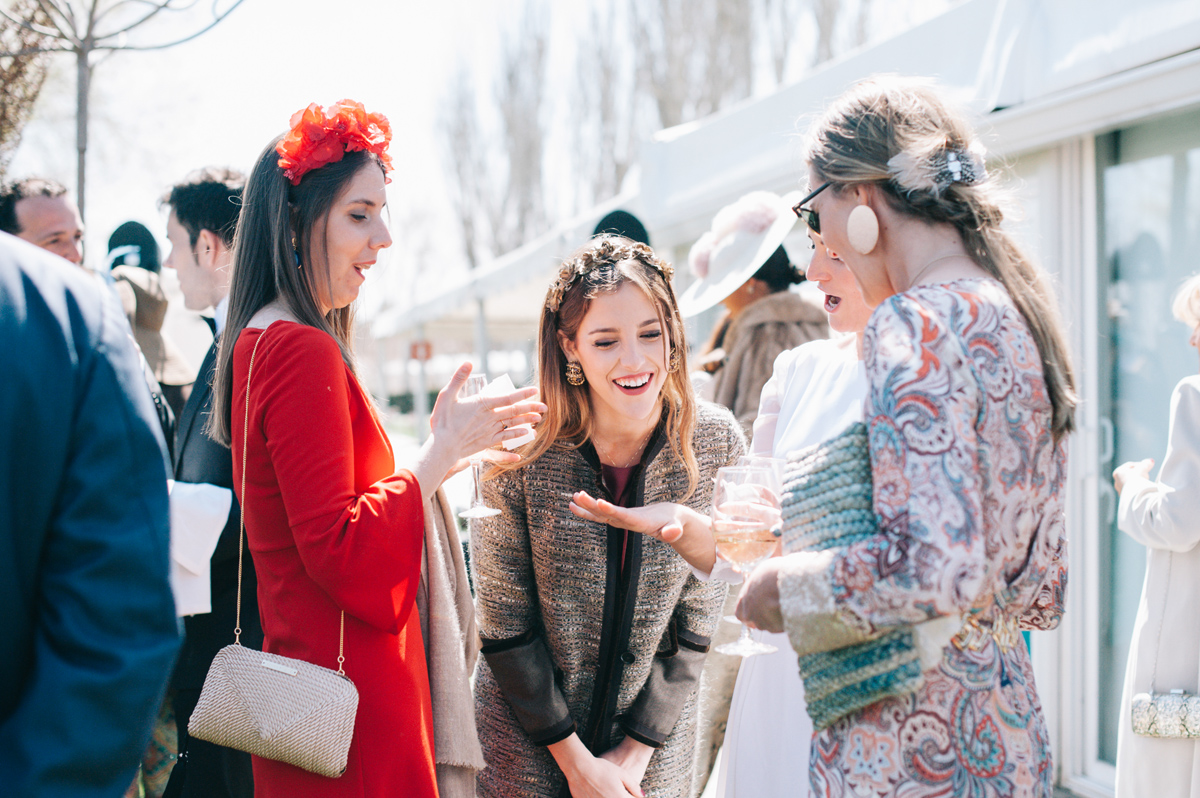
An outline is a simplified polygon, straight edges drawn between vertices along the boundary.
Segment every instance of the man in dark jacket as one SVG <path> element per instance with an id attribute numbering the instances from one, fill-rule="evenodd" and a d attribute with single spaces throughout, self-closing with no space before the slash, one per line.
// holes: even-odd
<path id="1" fill-rule="evenodd" d="M 116 298 L 69 262 L 0 232 L 0 420 L 0 595 L 0 786 L 9 798 L 119 796 L 131 781 L 179 644 L 168 571 L 169 526 L 164 444 L 135 349 Z"/>
<path id="2" fill-rule="evenodd" d="M 190 396 L 179 419 L 174 450 L 175 512 L 179 514 L 182 483 L 203 484 L 229 490 L 230 508 L 209 564 L 210 611 L 185 615 L 185 641 L 172 681 L 175 713 L 179 731 L 179 759 L 167 787 L 166 796 L 203 796 L 207 798 L 252 798 L 253 786 L 250 755 L 189 737 L 186 730 L 212 659 L 221 648 L 234 642 L 239 562 L 240 509 L 233 491 L 231 450 L 213 441 L 205 432 L 212 399 L 211 385 L 230 287 L 230 252 L 239 212 L 244 176 L 232 170 L 209 168 L 194 173 L 172 188 L 162 201 L 170 210 L 166 229 L 172 248 L 164 265 L 176 270 L 186 307 L 193 311 L 215 308 L 214 341 L 205 357 Z M 241 645 L 261 649 L 263 636 L 257 607 L 255 574 L 249 550 L 242 548 Z"/>

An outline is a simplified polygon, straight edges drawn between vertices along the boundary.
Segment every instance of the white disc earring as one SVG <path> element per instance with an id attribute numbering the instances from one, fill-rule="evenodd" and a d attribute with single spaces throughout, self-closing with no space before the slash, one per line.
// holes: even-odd
<path id="1" fill-rule="evenodd" d="M 873 251 L 878 242 L 879 230 L 878 218 L 870 206 L 863 204 L 859 204 L 851 211 L 847 219 L 847 238 L 852 248 L 860 254 L 866 255 Z"/>

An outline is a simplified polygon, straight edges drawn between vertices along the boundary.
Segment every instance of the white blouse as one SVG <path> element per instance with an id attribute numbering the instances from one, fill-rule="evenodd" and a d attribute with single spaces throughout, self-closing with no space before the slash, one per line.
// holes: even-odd
<path id="1" fill-rule="evenodd" d="M 804 702 L 803 684 L 799 676 L 796 656 L 786 633 L 753 632 L 754 639 L 774 645 L 779 651 L 742 660 L 732 700 L 716 795 L 726 798 L 754 798 L 758 796 L 805 796 L 809 794 L 809 754 L 813 729 Z M 814 341 L 780 354 L 775 361 L 772 376 L 762 390 L 751 450 L 757 455 L 784 458 L 792 451 L 829 439 L 862 418 L 867 386 L 865 369 L 856 352 L 854 335 Z"/>

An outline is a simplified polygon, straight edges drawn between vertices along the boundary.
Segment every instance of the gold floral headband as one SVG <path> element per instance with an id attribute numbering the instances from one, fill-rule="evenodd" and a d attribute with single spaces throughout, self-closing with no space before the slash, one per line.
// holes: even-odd
<path id="1" fill-rule="evenodd" d="M 656 257 L 650 247 L 639 242 L 624 241 L 614 236 L 605 236 L 598 239 L 592 247 L 563 263 L 555 280 L 547 293 L 546 306 L 552 312 L 557 312 L 568 290 L 576 280 L 602 266 L 613 265 L 626 260 L 637 260 L 654 268 L 660 273 L 669 287 L 675 271 L 672 266 Z"/>

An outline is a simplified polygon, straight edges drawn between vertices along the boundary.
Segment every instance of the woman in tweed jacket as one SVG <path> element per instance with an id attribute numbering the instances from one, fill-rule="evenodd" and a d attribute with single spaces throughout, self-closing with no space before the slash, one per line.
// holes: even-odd
<path id="1" fill-rule="evenodd" d="M 677 501 L 706 514 L 716 468 L 735 462 L 745 449 L 741 430 L 727 410 L 695 401 L 687 376 L 683 327 L 670 283 L 671 269 L 644 246 L 616 236 L 601 236 L 567 260 L 548 292 L 539 331 L 540 388 L 549 410 L 518 466 L 497 468 L 485 484 L 486 502 L 504 512 L 474 525 L 472 547 L 483 658 L 476 681 L 476 712 L 487 767 L 478 780 L 480 796 L 667 796 L 688 796 L 692 786 L 698 678 L 725 597 L 722 584 L 699 582 L 683 559 L 667 543 L 584 519 L 571 512 L 570 499 L 579 490 L 628 506 Z"/>

